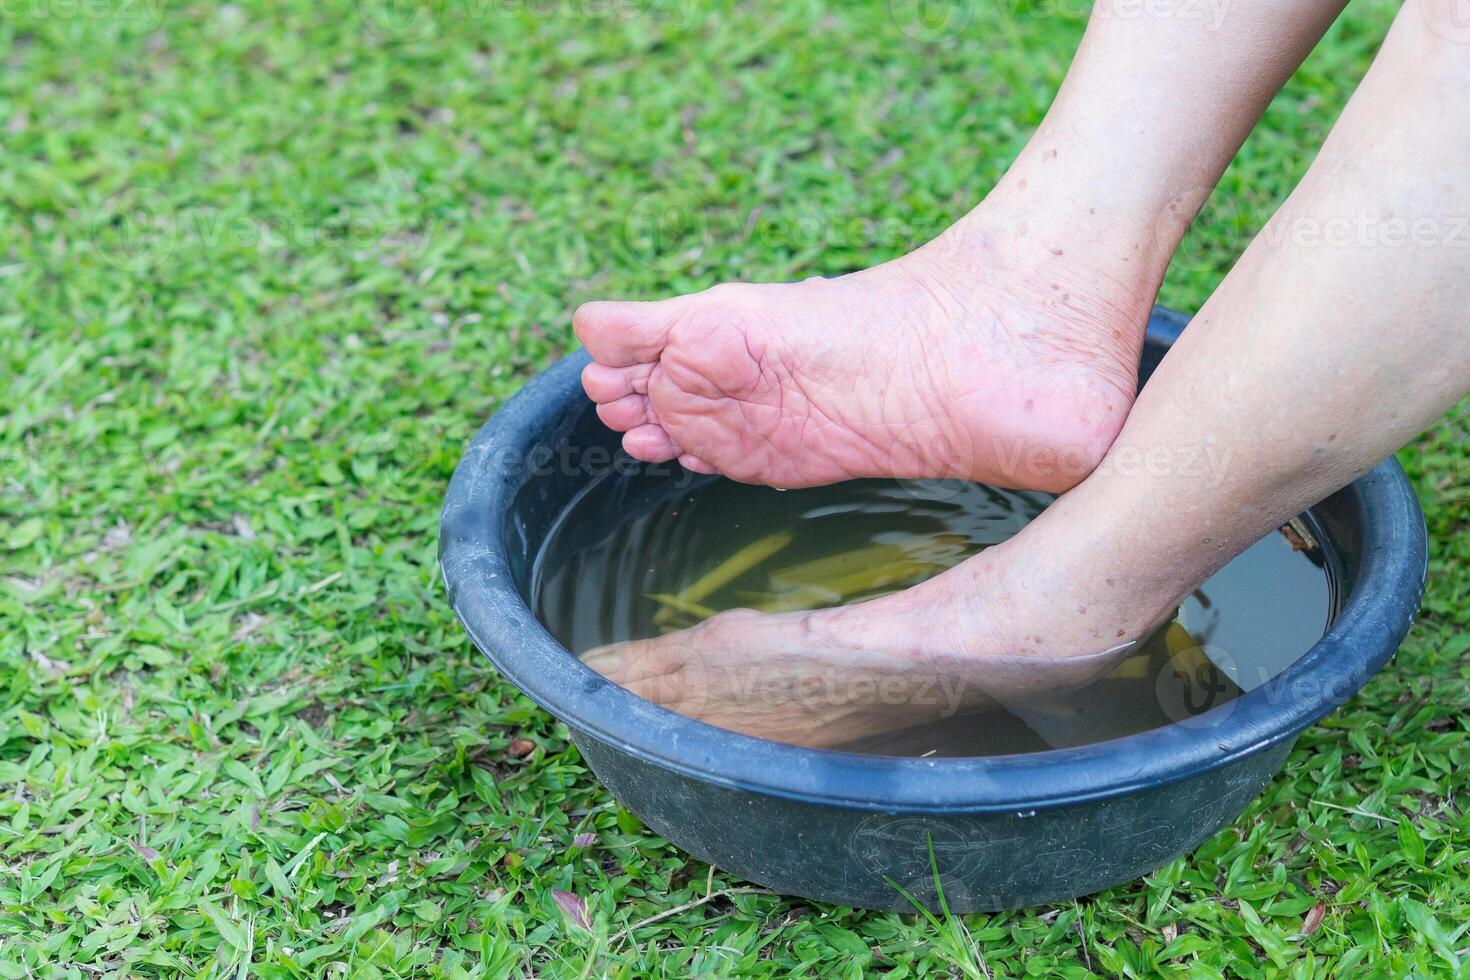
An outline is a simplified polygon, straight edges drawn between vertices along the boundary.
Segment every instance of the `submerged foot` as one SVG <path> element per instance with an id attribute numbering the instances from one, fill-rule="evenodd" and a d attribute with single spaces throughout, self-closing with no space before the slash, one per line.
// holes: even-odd
<path id="1" fill-rule="evenodd" d="M 1012 708 L 1085 684 L 1105 672 L 1127 653 L 1126 639 L 1143 636 L 1159 620 L 1160 612 L 1113 609 L 1093 599 L 1092 578 L 1060 567 L 1068 562 L 1049 559 L 1023 534 L 905 592 L 854 605 L 810 612 L 769 614 L 737 609 L 721 613 L 690 629 L 660 637 L 599 648 L 583 655 L 585 663 L 638 696 L 719 727 L 814 748 L 831 748 L 871 736 L 939 721 L 961 712 L 1001 705 Z"/>
<path id="2" fill-rule="evenodd" d="M 1134 399 L 1139 351 L 1153 293 L 1093 269 L 1086 256 L 1037 240 L 980 230 L 975 216 L 904 259 L 838 278 L 786 284 L 724 284 L 700 293 L 654 302 L 593 302 L 580 307 L 574 318 L 576 332 L 594 359 L 582 378 L 605 424 L 624 433 L 623 446 L 632 456 L 652 463 L 677 459 L 688 468 L 754 483 L 796 488 L 862 477 L 963 478 L 1011 487 L 1061 492 L 1094 469 L 1117 434 Z"/>

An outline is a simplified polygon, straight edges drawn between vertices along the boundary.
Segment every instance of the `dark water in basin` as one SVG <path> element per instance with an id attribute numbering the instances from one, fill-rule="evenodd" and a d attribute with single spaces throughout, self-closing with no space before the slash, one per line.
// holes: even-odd
<path id="1" fill-rule="evenodd" d="M 858 601 L 910 586 L 1014 534 L 1049 504 L 1051 497 L 953 481 L 861 481 L 800 491 L 777 491 L 718 479 L 639 475 L 629 479 L 610 475 L 592 484 L 565 513 L 538 556 L 532 584 L 532 606 L 552 634 L 575 654 L 606 643 L 653 636 L 692 625 L 709 613 L 736 607 L 783 611 Z M 1290 533 L 1273 533 L 1221 570 L 1180 606 L 1177 615 L 1098 681 L 1039 702 L 966 714 L 844 745 L 847 750 L 894 755 L 996 755 L 1089 744 L 1173 723 L 1198 724 L 1197 716 L 1274 677 L 1320 638 L 1334 613 L 1335 597 L 1328 566 L 1309 518 Z"/>

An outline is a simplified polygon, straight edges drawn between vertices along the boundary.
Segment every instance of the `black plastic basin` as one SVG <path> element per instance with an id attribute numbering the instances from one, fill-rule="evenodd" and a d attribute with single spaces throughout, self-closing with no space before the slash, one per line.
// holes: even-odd
<path id="1" fill-rule="evenodd" d="M 567 725 L 584 758 L 613 795 L 653 829 L 704 861 L 781 892 L 851 906 L 887 909 L 910 908 L 889 878 L 926 902 L 934 900 L 930 847 L 952 910 L 993 910 L 1068 899 L 1134 879 L 1191 850 L 1239 814 L 1281 766 L 1298 734 L 1352 696 L 1396 651 L 1420 603 L 1426 570 L 1426 532 L 1417 500 L 1400 466 L 1390 460 L 1312 510 L 1338 574 L 1340 611 L 1324 637 L 1274 681 L 1185 723 L 1079 748 L 998 757 L 894 758 L 805 749 L 726 731 L 672 713 L 614 685 L 574 658 L 542 628 L 527 603 L 532 563 L 553 521 L 598 472 L 629 465 L 583 395 L 578 378 L 586 356 L 568 356 L 528 385 L 481 429 L 454 474 L 441 520 L 440 562 L 452 606 L 475 644 L 512 683 Z M 1159 309 L 1151 321 L 1143 368 L 1150 373 L 1187 319 Z"/>

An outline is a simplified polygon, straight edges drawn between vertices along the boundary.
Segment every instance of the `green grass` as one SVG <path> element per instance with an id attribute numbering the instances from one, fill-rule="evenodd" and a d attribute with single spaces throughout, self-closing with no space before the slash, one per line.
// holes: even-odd
<path id="1" fill-rule="evenodd" d="M 752 892 L 646 831 L 595 783 L 560 727 L 496 677 L 460 634 L 436 579 L 437 507 L 459 452 L 485 416 L 571 343 L 569 309 L 593 295 L 656 296 L 729 278 L 788 278 L 864 267 L 929 236 L 977 200 L 1041 117 L 1081 31 L 1080 3 L 978 3 L 961 39 L 915 26 L 909 0 L 767 5 L 441 2 L 405 25 L 377 0 L 205 3 L 156 0 L 25 0 L 0 22 L 0 976 L 844 976 L 1057 975 L 1448 976 L 1470 948 L 1465 714 L 1470 617 L 1470 413 L 1464 408 L 1403 453 L 1426 505 L 1435 550 L 1424 614 L 1395 663 L 1340 712 L 1302 737 L 1281 776 L 1232 827 L 1148 878 L 1075 903 L 948 922 L 824 907 Z M 1303 169 L 1369 60 L 1394 5 L 1362 0 L 1270 109 L 1169 277 L 1165 301 L 1194 309 Z"/>

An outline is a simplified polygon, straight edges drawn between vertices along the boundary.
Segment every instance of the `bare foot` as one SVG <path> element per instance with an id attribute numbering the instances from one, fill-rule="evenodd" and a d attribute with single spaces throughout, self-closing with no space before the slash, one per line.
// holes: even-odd
<path id="1" fill-rule="evenodd" d="M 677 458 L 688 468 L 781 487 L 820 485 L 858 477 L 963 478 L 1005 486 L 1061 492 L 1093 470 L 1119 431 L 1134 398 L 1141 341 L 1157 282 L 1140 260 L 1128 267 L 1130 243 L 1066 242 L 1032 231 L 1020 219 L 997 220 L 983 207 L 922 249 L 893 262 L 842 277 L 785 284 L 726 284 L 692 295 L 654 302 L 592 302 L 575 312 L 575 331 L 595 360 L 582 377 L 604 423 L 624 433 L 623 446 L 635 458 L 655 463 Z"/>
<path id="2" fill-rule="evenodd" d="M 1024 568 L 1045 550 L 1012 547 L 1026 532 L 910 590 L 852 606 L 798 613 L 766 614 L 744 609 L 721 613 L 690 629 L 662 637 L 602 647 L 584 654 L 584 662 L 641 697 L 717 726 L 779 741 L 820 748 L 947 718 L 955 713 L 998 704 L 1014 706 L 1092 681 L 1127 654 L 1130 638 L 1142 636 L 1162 618 L 1158 610 L 1141 617 L 1094 602 L 1090 609 L 1071 592 L 1088 584 L 1073 568 L 1058 572 L 1056 561 Z"/>

